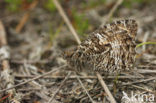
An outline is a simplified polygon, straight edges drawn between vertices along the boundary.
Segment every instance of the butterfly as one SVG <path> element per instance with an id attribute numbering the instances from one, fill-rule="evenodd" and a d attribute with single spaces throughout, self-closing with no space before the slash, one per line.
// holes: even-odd
<path id="1" fill-rule="evenodd" d="M 114 74 L 119 73 L 123 71 L 131 70 L 135 61 L 135 54 L 136 56 L 135 48 L 136 44 L 135 43 L 135 38 L 137 34 L 137 24 L 135 20 L 131 19 L 128 19 L 124 20 L 119 20 L 103 26 L 99 28 L 88 36 L 82 43 L 75 48 L 71 50 L 67 51 L 64 52 L 64 59 L 67 61 L 68 65 L 76 71 L 79 72 L 83 71 L 88 72 L 98 72 L 108 74 Z"/>

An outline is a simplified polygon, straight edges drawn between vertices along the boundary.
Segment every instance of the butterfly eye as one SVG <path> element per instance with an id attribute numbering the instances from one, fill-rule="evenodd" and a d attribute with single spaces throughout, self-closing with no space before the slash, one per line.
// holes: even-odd
<path id="1" fill-rule="evenodd" d="M 125 20 L 126 25 L 127 24 L 129 20 Z"/>
<path id="2" fill-rule="evenodd" d="M 113 26 L 113 23 L 111 23 L 110 26 Z"/>
<path id="3" fill-rule="evenodd" d="M 135 23 L 137 21 L 133 20 L 132 19 L 132 23 Z"/>
<path id="4" fill-rule="evenodd" d="M 110 46 L 110 44 L 108 43 L 106 44 L 104 45 L 106 46 Z"/>
<path id="5" fill-rule="evenodd" d="M 81 52 L 77 52 L 77 56 L 80 57 L 82 53 Z"/>
<path id="6" fill-rule="evenodd" d="M 105 29 L 107 29 L 107 26 L 104 26 Z"/>
<path id="7" fill-rule="evenodd" d="M 117 21 L 117 24 L 121 24 L 121 22 L 119 21 Z"/>
<path id="8" fill-rule="evenodd" d="M 111 23 L 110 26 L 114 26 L 115 24 L 116 23 Z"/>
<path id="9" fill-rule="evenodd" d="M 110 45 L 110 43 L 106 42 L 108 43 L 104 43 L 105 48 L 106 47 L 109 47 Z"/>

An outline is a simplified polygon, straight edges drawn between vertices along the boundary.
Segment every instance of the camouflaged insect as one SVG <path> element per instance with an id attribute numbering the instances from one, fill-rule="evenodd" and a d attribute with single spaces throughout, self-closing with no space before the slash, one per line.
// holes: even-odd
<path id="1" fill-rule="evenodd" d="M 64 53 L 64 57 L 67 61 L 67 62 L 74 70 L 79 72 L 80 71 L 97 71 L 101 73 L 110 74 L 114 74 L 118 73 L 122 71 L 131 70 L 135 60 L 135 53 L 136 55 L 135 48 L 135 39 L 137 32 L 137 25 L 136 21 L 131 19 L 126 19 L 128 20 L 122 20 L 114 22 L 110 24 L 107 24 L 97 30 L 89 35 L 87 39 L 85 40 L 78 46 L 73 50 L 69 51 L 67 51 Z"/>

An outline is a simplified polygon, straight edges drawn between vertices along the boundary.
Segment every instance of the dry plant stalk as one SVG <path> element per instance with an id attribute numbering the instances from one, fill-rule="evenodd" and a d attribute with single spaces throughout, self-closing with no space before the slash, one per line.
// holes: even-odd
<path id="1" fill-rule="evenodd" d="M 102 24 L 103 25 L 110 21 L 114 13 L 121 4 L 122 4 L 123 0 L 117 0 L 116 4 L 115 4 L 106 17 L 106 18 Z"/>
<path id="2" fill-rule="evenodd" d="M 0 83 L 0 87 L 1 89 L 6 88 L 12 87 L 14 84 L 14 77 L 11 75 L 10 74 L 11 70 L 10 69 L 9 61 L 6 59 L 9 58 L 9 54 L 7 57 L 1 58 L 0 58 L 2 65 L 1 63 L 2 67 L 2 70 L 0 70 L 0 81 L 4 81 Z M 1 49 L 7 46 L 8 45 L 7 42 L 7 38 L 6 34 L 2 21 L 0 21 L 0 47 Z M 11 101 L 15 100 L 18 101 L 13 97 L 16 96 L 16 94 L 15 89 L 11 89 L 13 90 L 10 90 L 6 92 L 9 96 L 8 98 L 10 102 Z M 8 52 L 5 48 L 5 53 L 6 53 Z M 1 54 L 4 55 L 6 54 Z"/>

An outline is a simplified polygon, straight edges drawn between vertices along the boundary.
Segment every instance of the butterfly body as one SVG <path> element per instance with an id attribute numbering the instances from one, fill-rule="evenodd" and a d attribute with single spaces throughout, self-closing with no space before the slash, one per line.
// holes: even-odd
<path id="1" fill-rule="evenodd" d="M 64 57 L 67 61 L 68 64 L 74 69 L 79 72 L 80 71 L 96 71 L 107 74 L 115 74 L 125 70 L 130 70 L 135 60 L 135 53 L 136 55 L 135 48 L 135 37 L 137 33 L 137 24 L 135 20 L 129 19 L 127 20 L 122 20 L 114 22 L 110 24 L 107 24 L 97 30 L 89 35 L 87 39 L 85 40 L 73 50 L 65 52 Z"/>

